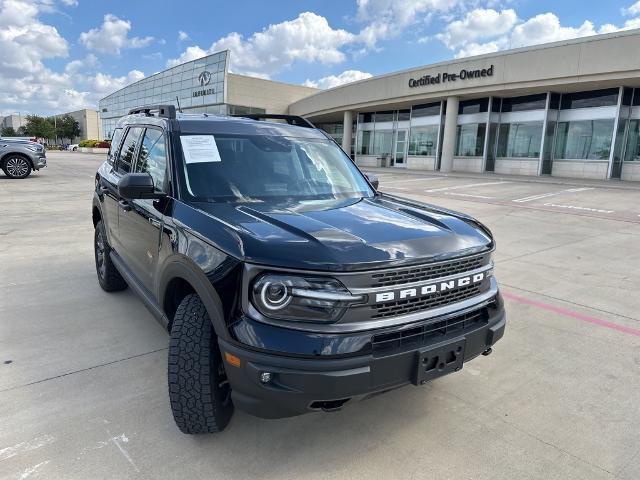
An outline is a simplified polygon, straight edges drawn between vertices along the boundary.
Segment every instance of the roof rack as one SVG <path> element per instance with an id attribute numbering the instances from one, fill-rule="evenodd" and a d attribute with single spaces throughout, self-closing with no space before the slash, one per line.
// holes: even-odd
<path id="1" fill-rule="evenodd" d="M 275 119 L 280 120 L 284 120 L 290 125 L 308 128 L 317 129 L 309 120 L 301 116 L 281 114 L 252 113 L 250 114 L 245 114 L 231 115 L 234 117 L 239 117 L 257 120 Z"/>
<path id="2" fill-rule="evenodd" d="M 165 118 L 174 119 L 176 118 L 176 109 L 174 105 L 168 104 L 166 105 L 154 105 L 139 107 L 130 110 L 128 114 L 138 114 L 142 113 L 146 115 L 152 116 L 152 112 L 157 112 L 156 116 Z"/>

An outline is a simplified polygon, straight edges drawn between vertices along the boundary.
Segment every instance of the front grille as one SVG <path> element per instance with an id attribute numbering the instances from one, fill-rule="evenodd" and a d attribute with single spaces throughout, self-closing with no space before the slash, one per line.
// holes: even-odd
<path id="1" fill-rule="evenodd" d="M 465 286 L 443 292 L 426 297 L 418 298 L 411 298 L 399 300 L 376 304 L 371 306 L 372 311 L 371 318 L 374 319 L 398 316 L 451 304 L 468 299 L 480 294 L 488 289 L 488 281 L 477 284 Z"/>
<path id="2" fill-rule="evenodd" d="M 372 287 L 383 287 L 428 280 L 462 273 L 479 268 L 488 263 L 489 258 L 488 254 L 474 257 L 466 258 L 453 261 L 428 265 L 416 266 L 416 267 L 400 269 L 372 274 Z"/>
<path id="3" fill-rule="evenodd" d="M 487 323 L 488 319 L 487 307 L 482 309 L 467 313 L 444 320 L 427 323 L 414 327 L 397 331 L 381 333 L 372 336 L 372 349 L 374 354 L 381 354 L 419 347 L 437 342 L 441 337 L 461 335 L 478 327 Z"/>

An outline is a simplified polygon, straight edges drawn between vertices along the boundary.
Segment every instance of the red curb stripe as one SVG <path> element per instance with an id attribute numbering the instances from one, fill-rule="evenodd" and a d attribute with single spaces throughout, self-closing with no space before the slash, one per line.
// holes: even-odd
<path id="1" fill-rule="evenodd" d="M 611 322 L 584 314 L 531 299 L 503 291 L 502 294 L 507 299 L 546 310 L 568 317 L 624 333 L 640 337 L 640 330 Z"/>

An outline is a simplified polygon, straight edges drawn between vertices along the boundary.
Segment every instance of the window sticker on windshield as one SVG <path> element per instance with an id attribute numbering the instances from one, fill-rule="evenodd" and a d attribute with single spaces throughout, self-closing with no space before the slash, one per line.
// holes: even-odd
<path id="1" fill-rule="evenodd" d="M 221 158 L 213 135 L 189 135 L 187 136 L 180 136 L 181 144 L 186 164 L 199 163 L 220 162 Z"/>

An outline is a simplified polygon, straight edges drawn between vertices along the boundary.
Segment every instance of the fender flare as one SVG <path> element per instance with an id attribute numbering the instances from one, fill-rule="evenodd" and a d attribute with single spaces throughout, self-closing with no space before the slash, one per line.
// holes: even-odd
<path id="1" fill-rule="evenodd" d="M 179 278 L 189 283 L 193 288 L 205 306 L 210 318 L 216 334 L 219 338 L 228 338 L 228 337 L 221 300 L 217 292 L 206 277 L 196 266 L 192 265 L 188 259 L 179 257 L 169 261 L 165 265 L 160 276 L 157 289 L 160 306 L 164 309 L 164 301 L 168 285 L 174 279 Z"/>

